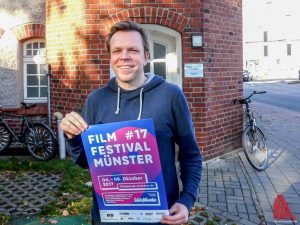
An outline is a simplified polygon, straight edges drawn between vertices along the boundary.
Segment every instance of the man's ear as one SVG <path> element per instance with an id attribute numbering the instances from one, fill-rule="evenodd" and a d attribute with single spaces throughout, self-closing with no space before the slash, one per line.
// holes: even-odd
<path id="1" fill-rule="evenodd" d="M 145 59 L 144 66 L 147 64 L 150 58 L 150 53 L 149 52 L 145 52 Z"/>

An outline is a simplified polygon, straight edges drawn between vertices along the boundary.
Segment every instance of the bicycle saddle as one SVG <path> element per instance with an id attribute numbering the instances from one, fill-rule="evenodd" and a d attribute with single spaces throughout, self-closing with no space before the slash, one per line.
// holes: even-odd
<path id="1" fill-rule="evenodd" d="M 26 111 L 28 109 L 36 106 L 36 103 L 31 103 L 33 104 L 22 102 L 20 103 L 25 107 Z"/>

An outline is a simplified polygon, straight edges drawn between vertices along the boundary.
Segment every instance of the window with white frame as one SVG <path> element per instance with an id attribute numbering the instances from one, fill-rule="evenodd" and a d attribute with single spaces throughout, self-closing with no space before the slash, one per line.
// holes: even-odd
<path id="1" fill-rule="evenodd" d="M 47 88 L 48 84 L 46 72 L 45 68 L 46 64 L 45 44 L 43 40 L 39 39 L 35 39 L 24 42 L 23 47 L 23 60 L 24 82 L 24 100 L 28 102 L 47 102 Z"/>
<path id="2" fill-rule="evenodd" d="M 166 63 L 167 46 L 163 44 L 156 42 L 152 42 L 151 45 L 152 50 L 150 51 L 151 53 L 150 59 L 148 64 L 145 66 L 144 71 L 147 72 L 151 72 L 157 75 L 159 75 L 166 79 L 167 70 Z"/>

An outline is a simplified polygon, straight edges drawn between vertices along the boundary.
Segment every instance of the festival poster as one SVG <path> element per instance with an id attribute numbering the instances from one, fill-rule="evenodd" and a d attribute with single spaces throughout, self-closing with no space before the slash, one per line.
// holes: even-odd
<path id="1" fill-rule="evenodd" d="M 168 213 L 168 207 L 156 139 L 154 127 L 152 119 L 141 119 L 143 120 L 126 121 L 113 123 L 94 125 L 90 126 L 86 131 L 81 134 L 87 158 L 94 188 L 100 210 L 101 222 L 141 222 L 154 223 L 159 222 L 162 215 Z"/>

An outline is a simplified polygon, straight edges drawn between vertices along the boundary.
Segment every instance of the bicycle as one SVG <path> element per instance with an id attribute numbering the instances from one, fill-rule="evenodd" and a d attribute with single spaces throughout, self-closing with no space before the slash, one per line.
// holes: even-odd
<path id="1" fill-rule="evenodd" d="M 34 159 L 42 161 L 47 161 L 53 158 L 56 153 L 56 144 L 57 142 L 56 137 L 52 130 L 48 126 L 43 123 L 39 122 L 33 122 L 28 119 L 27 114 L 27 109 L 31 108 L 36 106 L 36 104 L 27 104 L 23 102 L 21 103 L 25 108 L 25 114 L 21 115 L 16 115 L 4 113 L 0 110 L 0 152 L 6 150 L 11 145 L 13 138 L 17 141 L 16 142 L 26 147 L 29 152 Z M 14 132 L 5 120 L 9 117 L 14 118 L 19 118 L 22 120 L 22 124 L 21 129 L 19 133 Z"/>
<path id="2" fill-rule="evenodd" d="M 239 102 L 237 103 L 245 105 L 244 110 L 244 123 L 245 127 L 243 131 L 242 138 L 242 142 L 244 149 L 245 154 L 247 159 L 253 168 L 257 170 L 262 171 L 266 169 L 268 165 L 269 156 L 267 147 L 265 142 L 266 138 L 264 134 L 261 129 L 257 126 L 255 118 L 251 109 L 249 105 L 252 102 L 251 97 L 256 94 L 265 94 L 267 91 L 256 92 L 258 91 L 254 91 L 247 97 L 242 99 L 238 99 L 234 100 L 234 103 Z"/>

